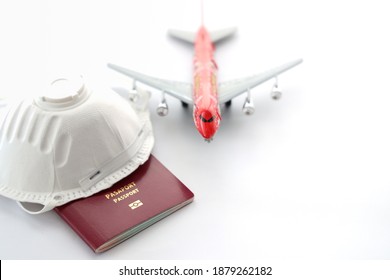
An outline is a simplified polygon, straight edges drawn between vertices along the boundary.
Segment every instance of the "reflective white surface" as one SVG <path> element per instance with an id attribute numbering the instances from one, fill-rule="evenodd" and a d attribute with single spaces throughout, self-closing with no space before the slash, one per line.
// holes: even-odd
<path id="1" fill-rule="evenodd" d="M 269 95 L 273 81 L 251 90 L 257 112 L 248 118 L 241 110 L 245 95 L 234 99 L 231 108 L 223 113 L 221 126 L 212 143 L 205 143 L 194 127 L 190 109 L 183 109 L 178 101 L 167 97 L 170 109 L 169 115 L 162 119 L 154 113 L 160 99 L 160 93 L 154 91 L 150 105 L 156 140 L 153 154 L 196 194 L 195 202 L 105 253 L 97 256 L 54 212 L 32 217 L 24 212 L 12 201 L 0 196 L 0 259 L 234 259 L 267 258 L 390 259 L 390 181 L 388 169 L 390 165 L 390 117 L 389 54 L 390 42 L 386 36 L 390 22 L 384 1 L 375 0 L 365 4 L 337 1 L 322 3 L 304 0 L 292 1 L 205 1 L 205 23 L 209 29 L 238 26 L 238 34 L 217 47 L 216 56 L 221 81 L 259 73 L 288 60 L 303 57 L 304 63 L 279 77 L 279 85 L 283 92 L 282 100 L 275 102 Z M 192 48 L 166 36 L 167 28 L 196 29 L 200 21 L 199 1 L 147 1 L 58 2 L 36 2 L 8 3 L 0 11 L 0 30 L 4 37 L 0 58 L 0 95 L 16 95 L 39 89 L 45 77 L 62 68 L 85 74 L 95 86 L 131 89 L 131 81 L 106 68 L 105 63 L 111 62 L 158 77 L 186 81 L 191 79 Z"/>

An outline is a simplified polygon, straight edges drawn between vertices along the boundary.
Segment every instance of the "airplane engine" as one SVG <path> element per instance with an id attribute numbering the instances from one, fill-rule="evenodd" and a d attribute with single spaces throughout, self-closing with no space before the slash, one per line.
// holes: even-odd
<path id="1" fill-rule="evenodd" d="M 163 102 L 159 104 L 156 110 L 158 115 L 161 116 L 165 116 L 167 115 L 169 110 L 168 111 L 168 106 L 166 102 L 164 104 Z"/>
<path id="2" fill-rule="evenodd" d="M 156 110 L 158 115 L 161 116 L 165 116 L 167 115 L 169 111 L 167 102 L 165 98 L 165 93 L 162 94 L 162 99 L 159 105 L 158 105 Z"/>
<path id="3" fill-rule="evenodd" d="M 137 81 L 133 80 L 133 84 L 131 90 L 129 90 L 129 92 L 128 96 L 130 100 L 130 101 L 135 102 L 137 102 L 139 98 L 139 94 L 136 86 L 136 82 Z"/>
<path id="4" fill-rule="evenodd" d="M 247 97 L 243 106 L 242 110 L 244 114 L 248 115 L 252 115 L 255 111 L 254 103 L 251 97 L 250 92 L 248 89 Z"/>
<path id="5" fill-rule="evenodd" d="M 282 93 L 280 89 L 276 86 L 275 85 L 272 89 L 270 94 L 272 99 L 277 100 L 278 100 L 282 97 Z"/>
<path id="6" fill-rule="evenodd" d="M 278 78 L 279 77 L 275 76 L 275 83 L 271 90 L 271 93 L 270 94 L 272 99 L 277 100 L 278 100 L 282 97 L 282 93 L 278 86 Z"/>
<path id="7" fill-rule="evenodd" d="M 139 98 L 139 95 L 137 90 L 136 89 L 132 89 L 130 90 L 129 91 L 129 100 L 133 102 L 137 102 Z"/>

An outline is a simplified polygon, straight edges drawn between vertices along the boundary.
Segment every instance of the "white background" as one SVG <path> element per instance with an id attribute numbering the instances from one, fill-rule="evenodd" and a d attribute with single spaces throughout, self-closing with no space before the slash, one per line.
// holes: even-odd
<path id="1" fill-rule="evenodd" d="M 220 129 L 212 143 L 205 143 L 194 127 L 190 110 L 182 109 L 178 101 L 168 97 L 170 112 L 166 118 L 157 117 L 154 110 L 160 99 L 159 93 L 154 90 L 150 105 L 156 140 L 153 154 L 196 194 L 195 202 L 103 254 L 97 255 L 53 212 L 35 216 L 27 215 L 11 200 L 0 197 L 0 259 L 287 259 L 390 259 L 390 181 L 388 169 L 390 161 L 390 91 L 389 87 L 390 43 L 388 37 L 390 22 L 386 1 L 309 1 L 305 0 L 239 1 L 205 0 L 205 24 L 210 30 L 232 26 L 239 27 L 236 36 L 217 47 L 216 54 L 220 81 L 252 75 L 297 58 L 304 58 L 304 63 L 278 77 L 285 96 L 277 103 L 269 98 L 272 81 L 252 90 L 257 111 L 249 118 L 240 111 L 245 96 L 234 99 L 230 110 L 224 112 Z M 70 71 L 84 74 L 92 86 L 100 90 L 123 89 L 131 86 L 128 79 L 106 68 L 106 63 L 111 62 L 158 77 L 182 81 L 191 81 L 192 48 L 168 37 L 167 29 L 171 27 L 195 31 L 200 25 L 200 1 L 171 0 L 117 1 L 0 1 L 0 96 L 39 93 L 45 80 L 59 71 Z"/>

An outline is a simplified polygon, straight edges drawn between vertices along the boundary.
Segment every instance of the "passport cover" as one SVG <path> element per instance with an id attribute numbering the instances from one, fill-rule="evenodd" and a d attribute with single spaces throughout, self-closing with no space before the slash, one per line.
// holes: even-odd
<path id="1" fill-rule="evenodd" d="M 105 251 L 136 234 L 156 222 L 160 220 L 193 201 L 194 194 L 160 162 L 151 154 L 150 157 L 144 164 L 140 166 L 131 174 L 115 184 L 111 187 L 89 197 L 76 200 L 54 209 L 86 243 L 97 253 Z"/>

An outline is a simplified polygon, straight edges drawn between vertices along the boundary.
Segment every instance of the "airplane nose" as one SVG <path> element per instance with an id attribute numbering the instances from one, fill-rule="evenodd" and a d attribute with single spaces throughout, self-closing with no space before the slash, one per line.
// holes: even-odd
<path id="1" fill-rule="evenodd" d="M 214 122 L 210 123 L 202 123 L 199 130 L 200 134 L 206 139 L 212 139 L 217 130 L 217 127 L 216 127 Z"/>
<path id="2" fill-rule="evenodd" d="M 218 112 L 212 112 L 209 110 L 203 110 L 195 112 L 194 116 L 195 118 L 195 122 L 199 132 L 203 137 L 206 140 L 211 140 L 218 129 L 219 125 L 219 120 L 220 120 Z"/>

